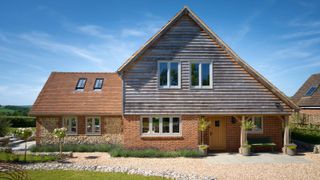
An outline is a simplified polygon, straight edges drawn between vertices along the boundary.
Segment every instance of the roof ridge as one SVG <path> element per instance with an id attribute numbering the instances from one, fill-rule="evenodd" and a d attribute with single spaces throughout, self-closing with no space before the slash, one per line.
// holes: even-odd
<path id="1" fill-rule="evenodd" d="M 52 73 L 57 74 L 117 74 L 117 72 L 73 72 L 59 71 L 52 71 Z"/>

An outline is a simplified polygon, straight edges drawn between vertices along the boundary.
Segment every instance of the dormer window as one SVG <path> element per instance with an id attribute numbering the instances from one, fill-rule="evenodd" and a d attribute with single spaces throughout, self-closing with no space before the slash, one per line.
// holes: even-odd
<path id="1" fill-rule="evenodd" d="M 313 86 L 312 87 L 311 86 L 307 92 L 306 92 L 305 96 L 312 96 L 317 89 L 319 87 Z"/>
<path id="2" fill-rule="evenodd" d="M 83 90 L 85 88 L 86 80 L 88 79 L 84 78 L 80 78 L 78 81 L 78 82 L 75 89 L 78 90 Z"/>
<path id="3" fill-rule="evenodd" d="M 101 90 L 103 86 L 103 83 L 104 79 L 102 78 L 98 78 L 95 80 L 94 89 L 95 90 Z"/>

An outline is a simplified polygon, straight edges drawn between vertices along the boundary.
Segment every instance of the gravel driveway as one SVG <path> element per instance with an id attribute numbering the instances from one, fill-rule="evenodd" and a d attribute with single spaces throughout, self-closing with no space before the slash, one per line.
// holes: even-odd
<path id="1" fill-rule="evenodd" d="M 112 158 L 106 153 L 74 153 L 74 158 L 69 159 L 68 161 L 75 164 L 95 165 L 112 166 L 118 166 L 132 168 L 137 168 L 154 171 L 165 171 L 169 170 L 184 174 L 193 174 L 205 176 L 213 176 L 219 179 L 269 179 L 288 179 L 292 180 L 311 179 L 318 180 L 320 177 L 320 155 L 318 154 L 305 153 L 297 157 L 305 159 L 303 160 L 293 161 L 287 162 L 288 156 L 279 154 L 277 158 L 284 157 L 285 161 L 271 161 L 264 163 L 251 161 L 253 163 L 217 163 L 216 159 L 218 160 L 219 155 L 202 158 Z"/>

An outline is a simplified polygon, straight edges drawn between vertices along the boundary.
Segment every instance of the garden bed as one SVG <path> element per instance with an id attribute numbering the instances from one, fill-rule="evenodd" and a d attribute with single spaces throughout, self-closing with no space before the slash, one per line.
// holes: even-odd
<path id="1" fill-rule="evenodd" d="M 129 149 L 125 149 L 118 145 L 110 145 L 106 144 L 100 145 L 96 145 L 76 144 L 65 144 L 63 147 L 63 151 L 76 152 L 109 152 L 112 157 L 142 157 L 140 158 L 149 157 L 202 157 L 203 155 L 204 154 L 196 150 L 187 150 L 167 151 L 163 151 L 155 149 L 143 149 L 139 150 Z M 36 146 L 32 146 L 30 150 L 32 152 L 58 152 L 59 150 L 59 146 L 57 145 L 40 145 Z"/>

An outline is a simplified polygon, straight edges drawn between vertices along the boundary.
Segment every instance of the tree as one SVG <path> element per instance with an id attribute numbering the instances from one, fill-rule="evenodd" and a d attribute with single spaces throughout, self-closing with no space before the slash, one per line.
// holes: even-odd
<path id="1" fill-rule="evenodd" d="M 200 119 L 199 126 L 199 130 L 201 133 L 201 144 L 200 146 L 204 149 L 208 148 L 206 147 L 208 146 L 204 144 L 204 133 L 210 124 L 211 123 L 204 118 L 206 117 L 201 117 Z"/>
<path id="2" fill-rule="evenodd" d="M 9 120 L 5 118 L 1 117 L 0 118 L 0 137 L 6 136 L 8 134 L 9 130 L 9 128 L 11 125 Z"/>
<path id="3" fill-rule="evenodd" d="M 26 158 L 27 146 L 27 142 L 28 138 L 30 138 L 32 136 L 33 132 L 34 131 L 30 128 L 20 128 L 18 129 L 14 132 L 16 136 L 17 136 L 25 141 L 24 157 L 24 161 L 26 162 Z"/>
<path id="4" fill-rule="evenodd" d="M 67 129 L 63 127 L 64 128 L 58 128 L 54 129 L 53 134 L 53 136 L 59 139 L 59 143 L 60 157 L 62 160 L 62 146 L 63 140 L 66 135 Z"/>

